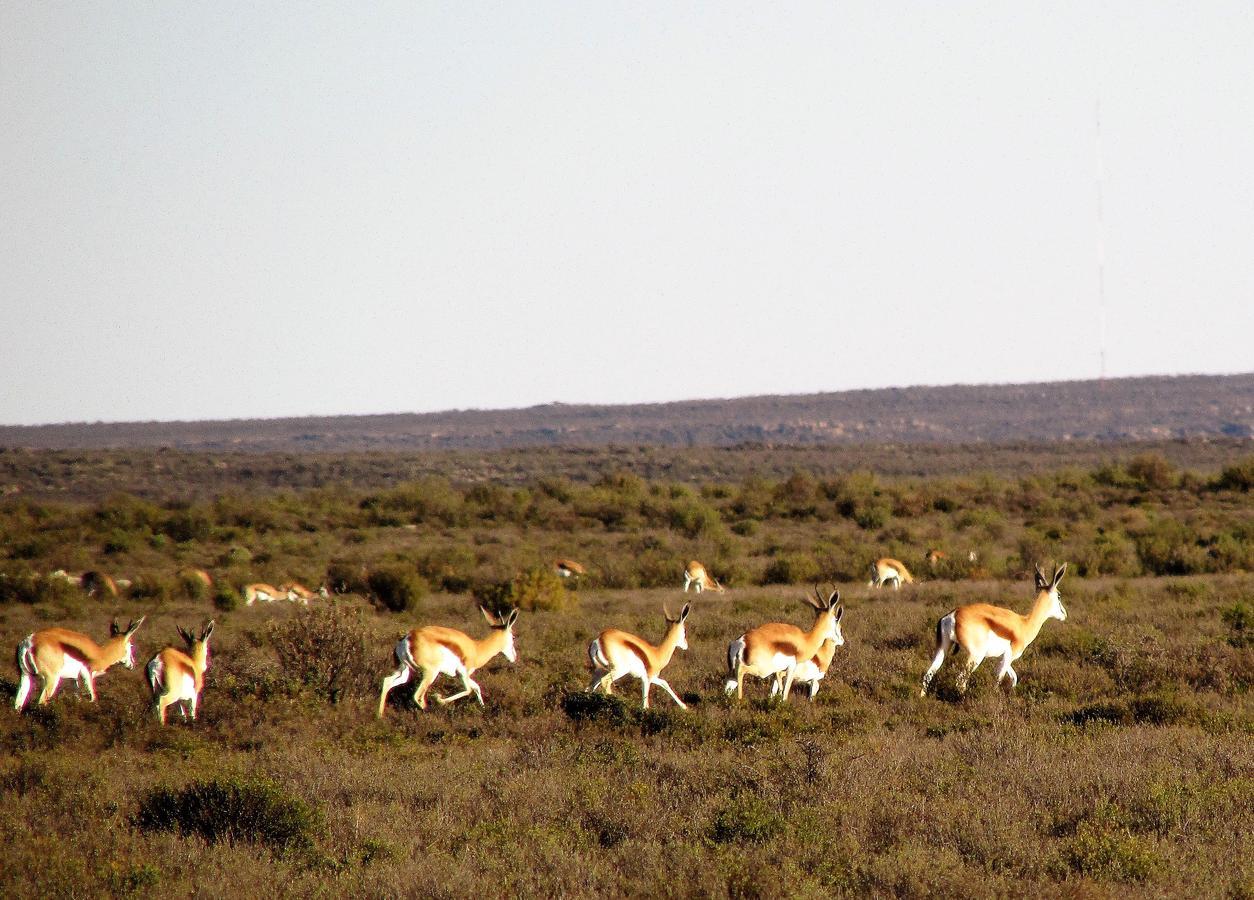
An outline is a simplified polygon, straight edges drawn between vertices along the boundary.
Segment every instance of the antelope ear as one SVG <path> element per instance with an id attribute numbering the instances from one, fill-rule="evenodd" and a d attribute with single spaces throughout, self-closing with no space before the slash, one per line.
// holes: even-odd
<path id="1" fill-rule="evenodd" d="M 126 632 L 128 636 L 134 634 L 144 622 L 146 618 L 146 614 L 132 624 L 130 624 Z"/>
<path id="2" fill-rule="evenodd" d="M 114 637 L 122 633 L 117 624 L 116 620 L 111 620 L 110 625 L 110 636 Z"/>
<path id="3" fill-rule="evenodd" d="M 829 609 L 841 606 L 840 605 L 840 595 L 838 590 L 835 590 L 829 597 L 827 601 L 827 608 Z"/>
<path id="4" fill-rule="evenodd" d="M 690 613 L 691 609 L 691 604 L 686 602 L 680 613 L 679 622 L 682 623 L 686 620 Z"/>
<path id="5" fill-rule="evenodd" d="M 1038 589 L 1045 589 L 1049 587 L 1050 583 L 1046 578 L 1038 563 L 1034 565 L 1035 573 L 1035 582 Z"/>
<path id="6" fill-rule="evenodd" d="M 1056 587 L 1062 579 L 1067 569 L 1067 564 L 1065 561 L 1061 566 L 1057 568 L 1050 587 Z"/>
<path id="7" fill-rule="evenodd" d="M 513 608 L 505 619 L 505 627 L 509 628 L 513 626 L 517 620 L 519 615 L 519 609 Z"/>
<path id="8" fill-rule="evenodd" d="M 495 627 L 500 624 L 498 618 L 494 615 L 484 606 L 480 604 L 479 609 L 488 624 Z"/>
<path id="9" fill-rule="evenodd" d="M 190 645 L 194 643 L 194 639 L 191 634 L 180 626 L 176 626 L 176 631 L 185 642 Z"/>
<path id="10" fill-rule="evenodd" d="M 835 622 L 838 623 L 842 620 L 844 612 L 843 606 L 838 606 L 837 611 L 835 617 Z"/>
<path id="11" fill-rule="evenodd" d="M 214 620 L 210 620 L 203 630 L 201 636 L 201 641 L 207 640 L 213 632 L 216 623 Z"/>

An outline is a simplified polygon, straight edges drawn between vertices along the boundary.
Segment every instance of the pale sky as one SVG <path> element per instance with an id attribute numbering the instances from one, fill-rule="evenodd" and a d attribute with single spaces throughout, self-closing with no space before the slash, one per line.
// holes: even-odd
<path id="1" fill-rule="evenodd" d="M 0 4 L 0 423 L 258 417 L 520 406 L 548 402 L 638 402 L 906 385 L 1092 378 L 1099 374 L 1095 105 L 1102 109 L 1109 376 L 1254 370 L 1254 6 L 1248 3 L 653 3 L 15 3 Z"/>

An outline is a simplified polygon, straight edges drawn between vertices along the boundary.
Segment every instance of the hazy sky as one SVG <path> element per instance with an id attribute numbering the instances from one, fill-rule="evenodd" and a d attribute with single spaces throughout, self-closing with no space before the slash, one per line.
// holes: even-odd
<path id="1" fill-rule="evenodd" d="M 56 4 L 4 2 L 0 19 L 0 423 L 241 417 L 516 406 L 545 402 L 627 402 L 900 385 L 1081 379 L 1098 376 L 1095 106 L 1100 93 L 1104 158 L 1109 375 L 1254 370 L 1254 6 L 1248 3 L 904 3 L 743 4 L 611 3 Z"/>

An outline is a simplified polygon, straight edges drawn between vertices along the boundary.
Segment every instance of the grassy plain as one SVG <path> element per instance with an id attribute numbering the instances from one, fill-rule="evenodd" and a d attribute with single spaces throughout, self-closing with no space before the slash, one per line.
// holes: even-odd
<path id="1" fill-rule="evenodd" d="M 586 484 L 537 480 L 509 490 L 457 480 L 376 489 L 240 492 L 195 502 L 112 495 L 72 501 L 11 497 L 0 508 L 7 580 L 0 630 L 8 644 L 54 622 L 104 637 L 109 617 L 150 617 L 137 636 L 141 663 L 184 628 L 218 618 L 200 721 L 159 728 L 140 672 L 115 669 L 100 679 L 94 706 L 67 683 L 49 708 L 13 712 L 14 672 L 0 676 L 0 892 L 7 896 L 540 896 L 569 895 L 782 897 L 847 895 L 1250 896 L 1254 893 L 1254 579 L 1248 563 L 1252 513 L 1240 458 L 1202 472 L 1121 455 L 1088 470 L 883 479 L 797 476 L 687 486 L 613 476 Z M 485 634 L 471 591 L 494 601 L 516 571 L 574 544 L 597 576 L 519 619 L 517 665 L 498 658 L 481 675 L 486 704 L 414 710 L 400 687 L 381 722 L 372 712 L 396 637 L 415 623 L 438 622 Z M 947 662 L 934 697 L 917 697 L 938 617 L 960 602 L 991 601 L 1026 611 L 1032 590 L 1015 572 L 1033 552 L 1074 562 L 1062 589 L 1070 620 L 1050 622 L 1019 664 L 1019 691 L 1003 693 L 986 664 L 960 699 Z M 768 704 L 763 683 L 739 706 L 721 692 L 726 641 L 763 620 L 809 623 L 801 584 L 762 583 L 810 568 L 841 581 L 847 638 L 815 703 Z M 586 643 L 608 624 L 660 638 L 662 604 L 680 605 L 679 574 L 685 556 L 720 557 L 734 588 L 694 599 L 687 652 L 678 652 L 666 676 L 692 709 L 680 712 L 655 691 L 655 710 L 641 714 L 634 682 L 622 683 L 623 704 L 584 695 Z M 223 584 L 289 575 L 313 582 L 350 553 L 363 588 L 306 611 L 284 604 L 244 608 L 178 581 L 178 566 L 207 565 Z M 868 590 L 858 556 L 880 547 L 918 558 L 930 541 L 961 549 L 978 534 L 984 572 L 958 565 L 902 592 Z M 125 574 L 136 583 L 120 597 L 89 596 L 31 575 L 57 566 Z M 369 574 L 409 562 L 398 589 L 372 595 Z M 670 558 L 675 584 L 648 587 L 654 561 Z"/>

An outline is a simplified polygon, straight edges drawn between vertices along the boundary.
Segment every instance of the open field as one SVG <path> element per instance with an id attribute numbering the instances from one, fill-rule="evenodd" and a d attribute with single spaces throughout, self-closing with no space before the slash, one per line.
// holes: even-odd
<path id="1" fill-rule="evenodd" d="M 642 475 L 601 450 L 579 477 L 523 455 L 517 478 L 461 477 L 448 457 L 412 459 L 432 470 L 407 481 L 357 468 L 359 458 L 309 457 L 321 472 L 357 472 L 344 486 L 265 485 L 249 478 L 188 494 L 183 468 L 145 469 L 158 456 L 94 455 L 60 495 L 29 488 L 0 500 L 0 638 L 11 647 L 31 631 L 57 623 L 103 639 L 110 618 L 149 618 L 137 635 L 139 669 L 100 676 L 95 706 L 67 682 L 50 707 L 13 712 L 14 670 L 0 675 L 0 892 L 7 896 L 327 895 L 442 896 L 646 895 L 763 897 L 853 895 L 1254 896 L 1254 519 L 1252 462 L 1240 443 L 1197 463 L 1134 445 L 1079 462 L 1028 450 L 1030 460 L 922 475 L 799 467 L 776 473 L 728 451 L 726 475 L 700 477 L 701 451 L 675 457 L 690 469 Z M 947 662 L 934 697 L 917 697 L 939 616 L 961 603 L 988 600 L 1026 612 L 1033 595 L 1025 573 L 1034 561 L 1072 563 L 1061 589 L 1070 618 L 1049 622 L 1020 662 L 1017 693 L 999 690 L 989 661 L 960 698 Z M 396 638 L 412 625 L 438 622 L 484 635 L 475 603 L 522 603 L 516 665 L 498 657 L 478 676 L 487 704 L 412 709 L 408 685 L 395 690 L 383 722 L 373 712 Z M 722 696 L 727 641 L 769 619 L 808 625 L 807 579 L 838 579 L 846 606 L 843 646 L 815 702 L 766 703 L 767 685 L 751 682 L 741 706 Z M 620 682 L 621 703 L 587 696 L 586 643 L 609 624 L 659 640 L 664 602 L 674 611 L 692 599 L 688 643 L 664 674 L 691 708 L 678 711 L 658 689 L 642 715 L 635 682 Z M 160 728 L 154 720 L 141 668 L 153 652 L 213 616 L 217 622 L 199 721 Z M 240 585 L 291 578 L 344 591 L 305 610 L 286 603 L 242 607 Z M 927 580 L 897 592 L 865 587 L 870 559 L 896 554 Z M 90 595 L 47 574 L 55 568 L 126 576 L 131 586 Z M 683 596 L 680 574 L 688 557 L 702 558 L 731 590 Z M 572 589 L 546 570 L 553 556 L 575 556 L 592 571 Z M 101 478 L 111 468 L 147 473 L 144 497 Z M 211 570 L 212 590 L 178 574 L 189 565 Z M 922 559 L 929 545 L 951 553 L 934 571 Z M 212 457 L 185 455 L 189 470 L 213 471 Z"/>

